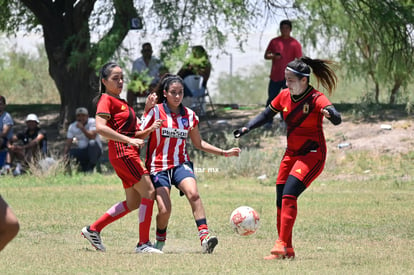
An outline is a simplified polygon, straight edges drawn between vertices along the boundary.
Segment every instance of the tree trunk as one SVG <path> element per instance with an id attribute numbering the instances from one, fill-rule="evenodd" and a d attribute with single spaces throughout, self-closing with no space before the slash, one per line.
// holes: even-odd
<path id="1" fill-rule="evenodd" d="M 76 108 L 82 106 L 87 108 L 92 117 L 96 109 L 92 102 L 98 90 L 98 79 L 95 68 L 97 57 L 104 62 L 112 57 L 115 50 L 119 47 L 130 28 L 131 19 L 138 16 L 133 4 L 133 0 L 113 0 L 114 10 L 114 19 L 113 24 L 107 34 L 93 46 L 90 41 L 89 18 L 96 1 L 91 0 L 87 1 L 41 1 L 21 0 L 34 14 L 42 26 L 46 51 L 49 63 L 49 73 L 56 85 L 61 99 L 60 124 L 66 130 L 70 122 L 74 121 Z"/>
<path id="2" fill-rule="evenodd" d="M 375 82 L 375 101 L 378 105 L 379 101 L 379 95 L 380 91 L 378 82 L 376 80 Z"/>
<path id="3" fill-rule="evenodd" d="M 391 104 L 395 104 L 396 98 L 396 96 L 402 84 L 402 82 L 398 80 L 395 80 L 393 88 L 391 90 L 390 98 L 389 103 Z"/>

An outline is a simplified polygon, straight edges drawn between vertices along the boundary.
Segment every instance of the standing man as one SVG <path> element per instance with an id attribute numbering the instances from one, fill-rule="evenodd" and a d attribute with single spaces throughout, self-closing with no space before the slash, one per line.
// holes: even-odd
<path id="1" fill-rule="evenodd" d="M 133 80 L 140 79 L 143 83 L 138 87 L 134 87 L 134 89 L 129 88 L 127 92 L 127 101 L 130 106 L 133 107 L 137 97 L 140 94 L 144 94 L 141 96 L 146 96 L 146 92 L 152 88 L 158 82 L 159 78 L 159 72 L 162 65 L 161 61 L 157 58 L 153 56 L 153 52 L 151 43 L 147 42 L 142 45 L 141 54 L 143 55 L 137 59 L 133 63 L 132 68 Z"/>
<path id="2" fill-rule="evenodd" d="M 269 43 L 264 55 L 265 60 L 272 60 L 272 64 L 269 84 L 268 87 L 268 98 L 266 104 L 267 107 L 271 102 L 279 93 L 282 88 L 286 88 L 285 74 L 285 70 L 288 63 L 292 61 L 296 58 L 300 58 L 302 55 L 302 49 L 301 45 L 295 38 L 291 37 L 292 24 L 290 20 L 284 20 L 280 22 L 280 29 L 281 35 L 272 39 Z M 265 126 L 271 127 L 272 121 L 271 121 Z"/>
<path id="3" fill-rule="evenodd" d="M 97 133 L 95 119 L 89 116 L 87 108 L 80 107 L 75 110 L 76 117 L 76 121 L 71 124 L 68 129 L 66 143 L 65 142 L 64 155 L 67 157 L 75 158 L 79 164 L 81 172 L 92 172 L 102 154 L 102 143 L 100 137 Z M 73 143 L 75 148 L 71 148 Z"/>

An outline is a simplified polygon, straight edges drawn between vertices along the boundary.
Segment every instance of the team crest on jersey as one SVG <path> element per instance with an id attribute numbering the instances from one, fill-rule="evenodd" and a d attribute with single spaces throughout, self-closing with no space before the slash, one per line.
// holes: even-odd
<path id="1" fill-rule="evenodd" d="M 188 118 L 182 118 L 181 120 L 184 127 L 187 127 L 185 128 L 189 127 L 189 122 Z"/>
<path id="2" fill-rule="evenodd" d="M 308 114 L 309 112 L 309 105 L 310 104 L 306 103 L 303 105 L 303 112 L 304 114 Z"/>
<path id="3" fill-rule="evenodd" d="M 163 137 L 176 138 L 186 139 L 188 135 L 188 130 L 179 129 L 173 128 L 162 128 L 161 130 L 161 134 Z"/>

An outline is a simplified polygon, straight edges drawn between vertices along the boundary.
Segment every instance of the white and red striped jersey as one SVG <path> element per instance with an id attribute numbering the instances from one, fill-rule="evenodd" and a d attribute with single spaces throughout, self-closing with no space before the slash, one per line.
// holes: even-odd
<path id="1" fill-rule="evenodd" d="M 171 112 L 166 103 L 162 103 L 154 106 L 148 113 L 142 123 L 140 129 L 144 130 L 151 126 L 154 121 L 159 119 L 164 120 L 162 123 L 160 128 L 152 132 L 149 136 L 147 147 L 146 162 L 146 166 L 152 175 L 157 172 L 168 170 L 185 162 L 190 160 L 186 150 L 186 140 L 190 131 L 199 124 L 199 119 L 194 111 L 182 105 L 180 113 L 178 114 Z"/>

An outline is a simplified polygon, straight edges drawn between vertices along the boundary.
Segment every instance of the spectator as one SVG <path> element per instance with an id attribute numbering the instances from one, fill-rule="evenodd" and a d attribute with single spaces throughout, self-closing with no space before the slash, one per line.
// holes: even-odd
<path id="1" fill-rule="evenodd" d="M 3 250 L 6 245 L 18 234 L 20 227 L 19 222 L 17 218 L 12 210 L 4 199 L 3 199 L 0 194 L 0 251 Z"/>
<path id="2" fill-rule="evenodd" d="M 66 142 L 64 150 L 64 155 L 76 159 L 80 166 L 79 167 L 80 171 L 85 172 L 92 172 L 102 154 L 102 145 L 100 137 L 97 133 L 96 128 L 95 119 L 89 116 L 87 108 L 82 107 L 76 108 L 76 121 L 71 124 L 68 129 Z M 74 148 L 70 148 L 74 145 Z"/>
<path id="3" fill-rule="evenodd" d="M 16 175 L 20 175 L 21 171 L 21 166 L 20 161 L 22 161 L 25 168 L 27 168 L 30 162 L 37 162 L 41 156 L 45 156 L 47 152 L 47 140 L 46 131 L 41 129 L 39 126 L 40 122 L 36 114 L 29 114 L 26 118 L 25 122 L 27 127 L 25 131 L 13 136 L 9 148 L 9 152 L 12 161 L 16 158 L 18 162 L 15 170 L 13 174 Z"/>
<path id="4" fill-rule="evenodd" d="M 0 174 L 10 173 L 11 169 L 10 164 L 10 160 L 7 160 L 7 149 L 10 143 L 10 139 L 11 139 L 13 135 L 13 131 L 12 126 L 14 125 L 13 120 L 10 114 L 5 111 L 6 107 L 6 100 L 4 96 L 0 95 L 0 167 L 1 169 Z"/>
<path id="5" fill-rule="evenodd" d="M 300 58 L 302 55 L 302 48 L 300 43 L 295 39 L 291 36 L 292 24 L 290 20 L 284 20 L 280 22 L 280 29 L 281 35 L 271 40 L 266 49 L 264 56 L 265 60 L 271 60 L 272 62 L 269 85 L 268 86 L 268 98 L 266 104 L 267 107 L 271 102 L 279 93 L 282 88 L 286 88 L 285 73 L 285 69 L 288 63 L 292 61 L 296 58 Z M 266 128 L 270 128 L 272 125 L 272 120 L 266 124 Z"/>
<path id="6" fill-rule="evenodd" d="M 132 71 L 132 81 L 128 87 L 127 96 L 127 102 L 132 108 L 138 96 L 146 96 L 151 87 L 154 87 L 159 80 L 159 71 L 162 66 L 162 62 L 157 58 L 152 55 L 153 54 L 152 45 L 147 42 L 142 45 L 141 54 L 143 55 L 133 62 L 131 73 Z"/>
<path id="7" fill-rule="evenodd" d="M 190 75 L 199 75 L 203 77 L 203 81 L 202 86 L 207 89 L 207 83 L 209 79 L 211 71 L 212 66 L 207 53 L 203 46 L 198 45 L 192 47 L 192 52 L 188 59 L 184 64 L 177 74 L 179 76 L 183 79 Z M 191 97 L 192 95 L 191 91 L 184 84 L 184 97 Z"/>

